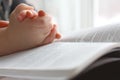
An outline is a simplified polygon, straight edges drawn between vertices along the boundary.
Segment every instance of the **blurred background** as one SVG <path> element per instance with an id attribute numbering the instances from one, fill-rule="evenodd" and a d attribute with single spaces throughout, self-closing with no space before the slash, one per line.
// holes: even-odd
<path id="1" fill-rule="evenodd" d="M 73 31 L 79 30 L 85 28 L 101 27 L 101 26 L 109 24 L 119 23 L 120 21 L 120 0 L 28 0 L 30 3 L 34 5 L 37 10 L 42 9 L 44 10 L 48 13 L 53 16 L 59 27 L 58 26 L 59 32 L 61 32 L 63 34 Z"/>

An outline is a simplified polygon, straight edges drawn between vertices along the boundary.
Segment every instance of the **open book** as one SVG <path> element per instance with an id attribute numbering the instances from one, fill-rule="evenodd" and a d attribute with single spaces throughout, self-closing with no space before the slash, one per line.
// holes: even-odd
<path id="1" fill-rule="evenodd" d="M 69 33 L 68 35 L 65 35 L 63 39 L 59 41 L 68 42 L 120 42 L 120 24 L 111 24 L 113 25 L 108 25 L 100 27 L 90 28 L 86 29 L 82 29 L 78 31 Z"/>
<path id="2" fill-rule="evenodd" d="M 118 43 L 112 43 L 113 42 L 111 41 L 115 41 L 118 42 L 120 38 L 119 37 L 118 33 L 120 33 L 120 27 L 115 27 L 116 29 L 116 33 L 113 26 L 107 28 L 91 29 L 90 30 L 85 32 L 84 34 L 82 33 L 76 37 L 75 35 L 67 38 L 60 41 L 57 41 L 48 45 L 43 46 L 28 50 L 20 52 L 5 56 L 1 57 L 0 58 L 0 76 L 4 76 L 18 78 L 32 79 L 34 80 L 38 79 L 39 80 L 90 80 L 88 79 L 83 79 L 84 77 L 87 78 L 86 75 L 87 74 L 91 71 L 99 67 L 108 63 L 112 63 L 117 62 L 119 63 L 116 63 L 120 65 L 120 44 Z M 94 42 L 95 40 L 95 43 L 89 43 L 90 42 Z M 111 43 L 106 43 L 105 42 L 112 42 Z M 115 78 L 111 80 L 116 80 Z M 96 43 L 97 41 L 100 43 Z M 94 80 L 98 80 L 100 79 L 96 79 Z M 116 71 L 120 72 L 119 70 Z M 106 69 L 107 68 L 103 69 L 106 70 Z M 89 79 L 92 80 L 94 79 Z"/>
<path id="3" fill-rule="evenodd" d="M 98 63 L 95 65 L 91 67 L 88 67 L 98 59 L 104 55 L 114 51 L 119 50 L 120 44 L 114 43 L 77 43 L 57 42 L 48 45 L 36 48 L 30 50 L 24 51 L 6 56 L 0 57 L 0 75 L 3 76 L 13 77 L 24 78 L 43 80 L 68 80 L 75 77 L 83 71 L 88 70 L 93 67 L 97 66 Z M 118 60 L 118 58 L 117 58 L 113 60 Z"/>

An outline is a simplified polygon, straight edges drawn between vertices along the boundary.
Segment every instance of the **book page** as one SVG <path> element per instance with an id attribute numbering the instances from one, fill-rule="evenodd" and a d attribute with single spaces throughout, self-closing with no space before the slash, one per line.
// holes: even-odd
<path id="1" fill-rule="evenodd" d="M 54 43 L 40 47 L 25 51 L 20 52 L 15 54 L 13 54 L 6 56 L 0 57 L 0 75 L 3 76 L 13 77 L 38 78 L 46 78 L 50 79 L 50 77 L 58 78 L 66 78 L 71 77 L 74 75 L 75 75 L 80 72 L 94 61 L 100 57 L 101 56 L 108 52 L 108 51 L 118 45 L 115 43 L 74 43 L 76 42 L 72 43 L 57 42 L 55 43 Z"/>
<path id="2" fill-rule="evenodd" d="M 18 78 L 6 77 L 2 77 L 4 78 L 0 78 L 0 80 L 36 80 L 34 79 L 28 79 Z"/>
<path id="3" fill-rule="evenodd" d="M 66 36 L 61 40 L 59 41 L 72 42 L 120 42 L 120 24 L 112 24 L 114 25 L 109 25 L 101 27 L 94 28 L 83 30 L 81 30 L 77 32 L 72 32 L 67 36 Z"/>

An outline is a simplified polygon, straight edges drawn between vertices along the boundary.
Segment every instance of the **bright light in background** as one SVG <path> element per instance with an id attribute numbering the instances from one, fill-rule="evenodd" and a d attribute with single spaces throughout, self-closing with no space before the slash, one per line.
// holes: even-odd
<path id="1" fill-rule="evenodd" d="M 94 26 L 99 27 L 103 25 L 111 24 L 120 23 L 120 0 L 95 0 L 95 15 Z"/>
<path id="2" fill-rule="evenodd" d="M 28 0 L 28 2 L 29 2 L 35 6 L 38 11 L 38 9 L 42 9 L 44 10 L 53 16 L 54 16 L 55 19 L 58 25 L 58 28 L 60 32 L 64 34 L 65 33 L 74 31 L 79 30 L 85 28 L 102 26 L 104 25 L 118 23 L 120 22 L 120 0 Z"/>
<path id="3" fill-rule="evenodd" d="M 83 28 L 93 27 L 93 0 L 35 0 L 37 1 L 33 0 L 27 0 L 32 3 L 30 4 L 34 4 L 37 9 L 40 9 L 38 8 L 45 10 L 47 12 L 53 16 L 54 16 L 55 19 L 58 25 L 58 30 L 59 28 L 60 33 L 62 33 L 62 34 L 71 32 L 82 29 Z M 39 8 L 37 7 L 38 4 Z"/>
<path id="4" fill-rule="evenodd" d="M 64 34 L 64 33 L 68 33 L 73 31 L 80 30 L 82 28 L 94 27 L 93 26 L 93 0 L 44 0 L 44 6 L 45 6 L 44 10 L 46 10 L 46 11 L 54 16 L 57 22 L 59 27 L 58 27 L 60 32 Z"/>
<path id="5" fill-rule="evenodd" d="M 65 33 L 69 32 L 70 31 L 75 30 L 79 28 L 79 29 L 81 28 L 77 26 L 80 26 L 81 22 L 80 24 L 80 0 L 44 0 L 44 6 L 45 6 L 44 10 L 46 10 L 49 14 L 53 15 L 58 25 L 58 28 L 60 32 Z"/>

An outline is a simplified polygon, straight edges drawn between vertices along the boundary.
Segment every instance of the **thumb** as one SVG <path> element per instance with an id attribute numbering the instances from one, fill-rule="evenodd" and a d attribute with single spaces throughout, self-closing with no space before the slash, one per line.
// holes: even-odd
<path id="1" fill-rule="evenodd" d="M 9 25 L 9 21 L 0 20 L 0 28 L 7 27 Z"/>

